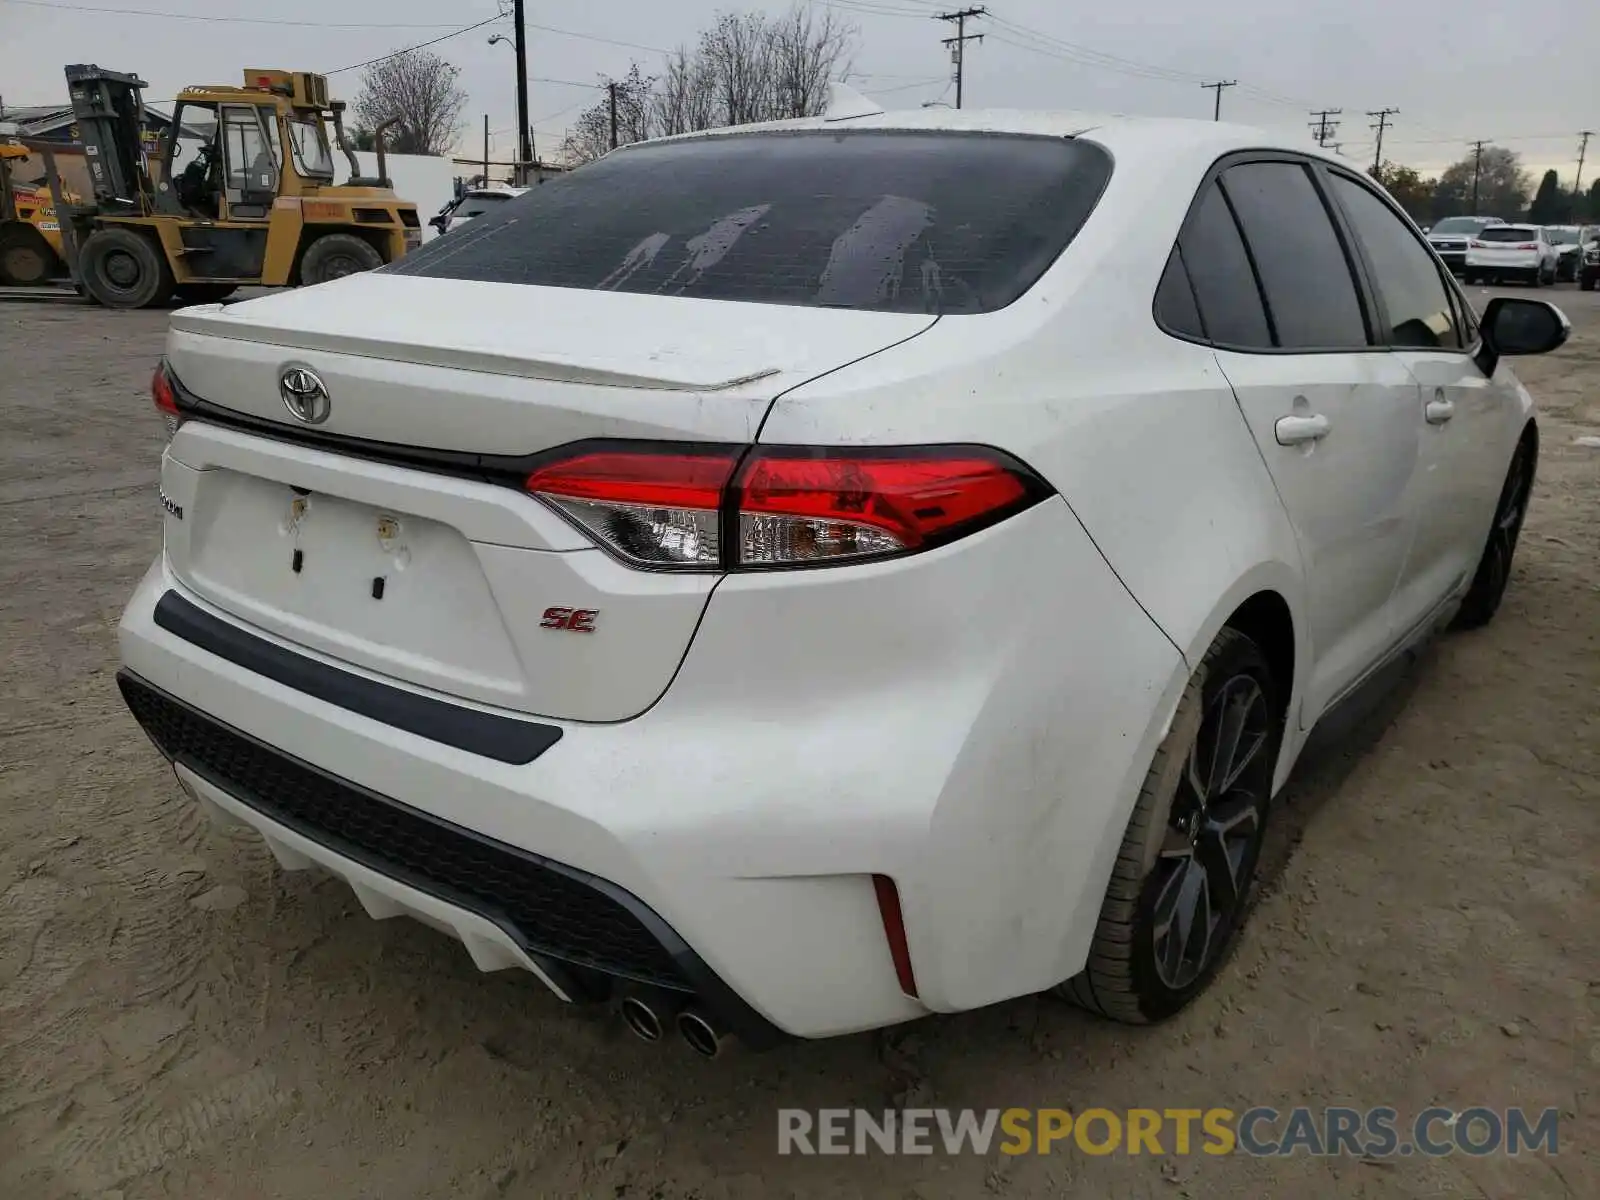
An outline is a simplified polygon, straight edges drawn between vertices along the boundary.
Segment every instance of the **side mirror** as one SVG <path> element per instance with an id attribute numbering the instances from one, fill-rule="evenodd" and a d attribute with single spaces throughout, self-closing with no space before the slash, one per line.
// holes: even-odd
<path id="1" fill-rule="evenodd" d="M 1571 324 L 1558 307 L 1546 301 L 1511 297 L 1496 297 L 1486 306 L 1480 323 L 1482 343 L 1476 360 L 1486 375 L 1492 375 L 1500 357 L 1545 354 L 1562 346 L 1570 336 Z"/>

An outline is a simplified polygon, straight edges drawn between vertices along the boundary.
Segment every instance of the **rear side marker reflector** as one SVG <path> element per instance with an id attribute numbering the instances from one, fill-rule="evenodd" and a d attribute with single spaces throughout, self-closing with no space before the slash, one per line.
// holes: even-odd
<path id="1" fill-rule="evenodd" d="M 911 962 L 903 915 L 897 888 L 893 880 L 883 875 L 872 875 L 873 882 L 880 914 L 899 986 L 905 994 L 914 998 L 919 996 Z"/>
<path id="2" fill-rule="evenodd" d="M 524 486 L 625 562 L 645 568 L 707 571 L 817 566 L 901 555 L 931 548 L 990 525 L 1050 495 L 1052 490 L 1020 462 L 984 446 L 853 449 L 776 447 L 694 449 L 632 444 L 627 448 L 577 448 L 530 473 Z"/>

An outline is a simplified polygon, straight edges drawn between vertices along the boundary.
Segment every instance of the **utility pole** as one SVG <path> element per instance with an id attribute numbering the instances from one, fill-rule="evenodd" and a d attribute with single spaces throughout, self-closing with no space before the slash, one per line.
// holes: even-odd
<path id="1" fill-rule="evenodd" d="M 1474 167 L 1472 197 L 1472 214 L 1477 216 L 1479 204 L 1479 186 L 1481 170 L 1481 161 L 1484 148 L 1486 143 L 1480 140 L 1472 143 L 1474 151 Z"/>
<path id="2" fill-rule="evenodd" d="M 1318 119 L 1310 124 L 1314 132 L 1314 138 L 1320 146 L 1326 148 L 1328 144 L 1328 140 L 1337 130 L 1339 122 L 1328 119 L 1343 114 L 1341 109 L 1330 110 L 1314 110 L 1309 114 Z"/>
<path id="3" fill-rule="evenodd" d="M 950 47 L 954 71 L 954 79 L 956 91 L 955 108 L 962 108 L 964 65 L 964 48 L 967 41 L 982 42 L 984 34 L 966 35 L 965 30 L 965 21 L 987 15 L 986 7 L 978 6 L 938 15 L 935 19 L 956 23 L 957 35 L 950 38 L 942 39 L 942 44 Z"/>
<path id="4" fill-rule="evenodd" d="M 1214 121 L 1220 121 L 1220 104 L 1223 90 L 1238 85 L 1236 80 L 1201 83 L 1202 89 L 1215 91 Z"/>
<path id="5" fill-rule="evenodd" d="M 1398 108 L 1386 108 L 1378 111 L 1369 111 L 1366 115 L 1377 118 L 1377 123 L 1370 126 L 1377 133 L 1373 173 L 1375 178 L 1381 170 L 1382 160 L 1381 156 L 1383 137 L 1388 124 L 1388 118 L 1399 113 Z"/>
<path id="6" fill-rule="evenodd" d="M 609 109 L 609 143 L 611 149 L 616 149 L 618 145 L 618 120 L 617 97 L 617 85 L 615 81 L 607 82 Z"/>
<path id="7" fill-rule="evenodd" d="M 1585 130 L 1580 132 L 1581 140 L 1574 189 L 1575 196 L 1581 196 L 1581 180 L 1586 154 L 1587 143 L 1590 137 L 1594 135 L 1594 131 Z"/>
<path id="8" fill-rule="evenodd" d="M 519 133 L 519 157 L 521 162 L 514 174 L 514 182 L 519 186 L 525 184 L 532 159 L 531 132 L 529 122 L 526 35 L 524 8 L 524 0 L 513 0 L 517 83 L 517 122 Z"/>

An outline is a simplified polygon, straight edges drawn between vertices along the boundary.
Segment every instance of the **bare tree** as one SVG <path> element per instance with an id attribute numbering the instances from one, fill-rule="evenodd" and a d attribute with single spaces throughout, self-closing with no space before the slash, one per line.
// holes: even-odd
<path id="1" fill-rule="evenodd" d="M 570 162 L 577 163 L 589 161 L 607 152 L 612 146 L 611 88 L 615 86 L 616 108 L 616 145 L 628 144 L 651 137 L 655 114 L 654 77 L 643 76 L 636 62 L 625 77 L 617 80 L 603 79 L 599 86 L 603 92 L 601 100 L 583 111 L 574 122 L 562 145 L 563 156 Z"/>
<path id="2" fill-rule="evenodd" d="M 619 145 L 645 138 L 748 123 L 816 115 L 826 104 L 828 82 L 847 70 L 857 34 L 856 28 L 802 3 L 776 19 L 761 13 L 723 13 L 712 27 L 702 33 L 693 51 L 682 47 L 666 59 L 661 76 L 642 76 L 636 64 L 625 80 L 618 80 Z M 563 147 L 569 162 L 586 162 L 610 148 L 609 96 L 604 96 L 577 119 Z"/>
<path id="3" fill-rule="evenodd" d="M 460 129 L 460 116 L 468 97 L 457 83 L 459 70 L 437 55 L 423 50 L 409 50 L 373 64 L 365 70 L 361 90 L 353 110 L 358 126 L 370 129 L 391 118 L 399 118 L 386 137 L 387 148 L 397 153 L 437 155 L 449 152 Z"/>

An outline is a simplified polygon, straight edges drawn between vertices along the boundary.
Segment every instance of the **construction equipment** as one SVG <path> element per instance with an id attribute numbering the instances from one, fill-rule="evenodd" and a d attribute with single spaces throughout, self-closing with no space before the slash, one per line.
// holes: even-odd
<path id="1" fill-rule="evenodd" d="M 75 278 L 92 298 L 112 308 L 149 307 L 176 297 L 190 303 L 215 302 L 242 286 L 290 286 L 315 284 L 394 261 L 422 242 L 417 205 L 398 198 L 387 175 L 381 125 L 377 131 L 378 176 L 365 179 L 342 128 L 343 103 L 330 100 L 324 75 L 247 68 L 242 87 L 194 86 L 179 92 L 167 138 L 152 154 L 144 146 L 143 79 L 88 64 L 64 69 L 93 190 L 93 205 L 56 204 L 62 215 L 63 253 Z M 336 185 L 328 128 L 351 166 L 351 178 Z"/>
<path id="2" fill-rule="evenodd" d="M 44 284 L 66 272 L 59 221 L 51 200 L 36 188 L 17 185 L 12 177 L 12 164 L 30 161 L 26 146 L 0 141 L 0 286 L 28 286 Z"/>

